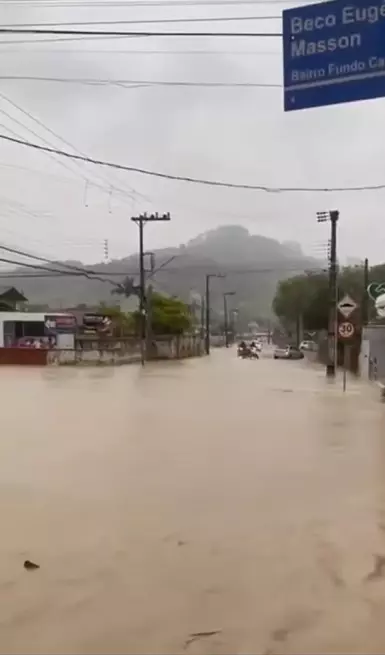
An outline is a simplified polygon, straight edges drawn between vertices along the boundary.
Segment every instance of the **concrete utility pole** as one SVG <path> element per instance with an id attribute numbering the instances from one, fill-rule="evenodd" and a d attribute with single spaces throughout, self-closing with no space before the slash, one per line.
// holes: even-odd
<path id="1" fill-rule="evenodd" d="M 223 293 L 224 313 L 224 325 L 225 341 L 225 345 L 227 349 L 229 347 L 228 330 L 228 309 L 227 298 L 235 295 L 235 294 L 234 290 L 233 292 L 227 292 Z"/>
<path id="2" fill-rule="evenodd" d="M 152 328 L 153 316 L 152 312 L 153 306 L 153 288 L 150 283 L 146 288 L 146 278 L 145 280 L 145 285 L 146 293 L 145 291 L 146 308 L 146 338 L 145 357 L 146 361 L 150 360 L 152 355 L 153 347 L 152 345 L 153 341 L 153 332 Z M 149 278 L 153 277 L 155 270 L 155 253 L 151 251 L 147 251 L 143 253 L 144 257 L 149 257 L 150 263 Z M 145 274 L 149 271 L 145 270 Z"/>
<path id="3" fill-rule="evenodd" d="M 144 254 L 144 225 L 150 222 L 157 222 L 170 221 L 170 213 L 166 213 L 161 216 L 157 213 L 149 215 L 145 213 L 130 219 L 137 224 L 139 228 L 139 273 L 140 277 L 139 286 L 139 303 L 140 325 L 141 357 L 141 362 L 144 366 L 145 353 L 144 348 L 144 341 L 146 337 L 146 304 L 145 281 Z"/>
<path id="4" fill-rule="evenodd" d="M 205 350 L 207 355 L 211 354 L 210 353 L 210 284 L 211 278 L 222 278 L 226 277 L 222 274 L 207 274 L 206 277 L 205 302 L 206 317 L 205 326 Z"/>
<path id="5" fill-rule="evenodd" d="M 335 377 L 337 365 L 337 307 L 338 301 L 337 272 L 337 223 L 339 219 L 339 210 L 331 210 L 326 212 L 317 212 L 317 220 L 319 223 L 330 221 L 331 225 L 330 253 L 329 276 L 329 309 L 328 332 L 328 361 L 326 367 L 326 373 L 328 377 Z"/>
<path id="6" fill-rule="evenodd" d="M 152 292 L 153 288 L 151 284 L 149 284 L 147 289 L 146 300 L 146 310 L 147 308 L 146 317 L 146 360 L 151 359 L 152 351 L 152 343 L 153 339 L 152 326 Z"/>

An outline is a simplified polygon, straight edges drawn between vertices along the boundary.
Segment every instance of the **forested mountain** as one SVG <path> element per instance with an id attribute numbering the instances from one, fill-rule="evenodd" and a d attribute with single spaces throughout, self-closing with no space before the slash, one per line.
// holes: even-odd
<path id="1" fill-rule="evenodd" d="M 223 226 L 200 235 L 179 247 L 162 249 L 155 252 L 155 268 L 161 268 L 154 278 L 154 286 L 160 291 L 179 296 L 189 302 L 192 293 L 204 294 L 206 273 L 225 274 L 225 279 L 212 279 L 212 302 L 214 306 L 221 307 L 223 291 L 236 291 L 234 302 L 246 317 L 268 316 L 271 312 L 271 305 L 278 281 L 303 271 L 320 267 L 320 263 L 303 255 L 300 246 L 292 242 L 284 243 L 268 238 L 251 234 L 242 226 Z M 119 297 L 111 294 L 113 283 L 117 283 L 128 275 L 138 281 L 138 255 L 134 254 L 126 258 L 85 268 L 93 278 L 93 272 L 98 271 L 98 277 L 110 279 L 110 283 L 99 279 L 62 276 L 50 277 L 9 278 L 6 282 L 23 291 L 32 305 L 48 305 L 52 308 L 72 307 L 81 304 L 94 305 L 102 301 L 109 303 L 117 302 Z M 82 267 L 82 262 L 71 262 L 56 263 L 56 269 L 66 265 Z M 31 275 L 38 273 L 30 269 L 19 269 L 15 273 L 26 272 Z M 147 268 L 150 263 L 146 257 Z"/>

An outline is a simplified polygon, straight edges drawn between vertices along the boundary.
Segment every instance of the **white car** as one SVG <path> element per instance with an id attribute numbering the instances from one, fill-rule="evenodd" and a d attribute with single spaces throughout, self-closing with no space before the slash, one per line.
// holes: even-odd
<path id="1" fill-rule="evenodd" d="M 276 348 L 273 355 L 274 359 L 304 359 L 304 354 L 300 349 L 295 346 L 288 346 L 281 348 Z"/>

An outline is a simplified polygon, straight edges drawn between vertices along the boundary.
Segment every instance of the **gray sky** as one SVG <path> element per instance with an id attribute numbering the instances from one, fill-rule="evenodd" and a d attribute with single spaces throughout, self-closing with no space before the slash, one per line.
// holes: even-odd
<path id="1" fill-rule="evenodd" d="M 89 156 L 174 174 L 273 186 L 345 186 L 384 183 L 385 133 L 383 129 L 384 99 L 284 114 L 282 89 L 266 89 L 158 87 L 127 89 L 25 81 L 2 81 L 0 91 L 0 132 L 41 143 L 44 138 L 60 148 L 70 149 L 6 101 L 7 97 Z M 148 249 L 179 244 L 203 231 L 222 224 L 241 223 L 253 233 L 300 242 L 306 253 L 318 255 L 328 237 L 328 227 L 316 224 L 315 211 L 338 207 L 341 212 L 339 231 L 341 257 L 369 257 L 372 262 L 385 261 L 384 192 L 324 194 L 267 194 L 262 192 L 216 189 L 160 180 L 61 160 L 17 146 L 0 142 L 1 202 L 1 241 L 50 256 L 80 259 L 88 263 L 102 260 L 104 238 L 109 240 L 110 257 L 117 258 L 137 250 L 137 228 L 129 221 L 131 215 L 144 211 L 171 211 L 172 223 L 147 227 L 146 245 Z M 222 82 L 282 82 L 281 40 L 277 38 L 139 38 L 10 45 L 3 36 L 1 46 L 0 75 L 18 75 Z M 15 0 L 0 4 L 1 23 L 14 23 L 195 17 L 279 15 L 285 4 L 202 7 L 112 7 L 94 7 L 54 7 L 55 1 L 19 3 Z M 121 28 L 214 31 L 281 31 L 280 20 L 198 24 L 123 26 Z M 195 49 L 208 54 L 181 54 Z M 111 185 L 126 190 L 125 194 L 110 189 Z M 168 54 L 150 53 L 164 49 Z M 39 138 L 26 130 L 33 129 Z"/>

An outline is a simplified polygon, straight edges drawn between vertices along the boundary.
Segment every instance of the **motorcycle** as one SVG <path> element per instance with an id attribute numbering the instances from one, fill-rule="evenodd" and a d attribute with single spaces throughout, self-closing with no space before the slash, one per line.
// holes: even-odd
<path id="1" fill-rule="evenodd" d="M 239 357 L 243 359 L 259 359 L 259 356 L 257 350 L 248 346 L 244 347 L 238 347 L 238 357 Z"/>

